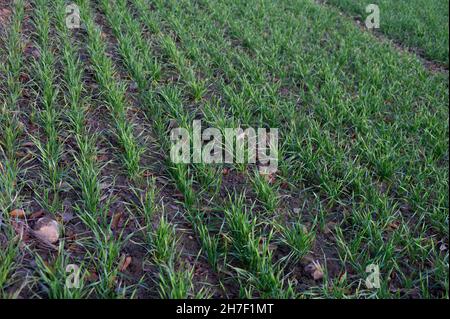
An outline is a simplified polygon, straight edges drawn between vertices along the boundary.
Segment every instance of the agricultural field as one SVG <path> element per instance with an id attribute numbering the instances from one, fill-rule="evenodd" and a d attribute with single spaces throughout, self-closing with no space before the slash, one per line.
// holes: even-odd
<path id="1" fill-rule="evenodd" d="M 380 7 L 380 29 L 364 29 L 365 2 L 353 0 L 325 1 L 303 0 L 0 0 L 0 298 L 182 298 L 449 298 L 449 135 L 448 0 L 375 1 Z M 204 132 L 206 128 L 226 136 L 227 129 L 277 129 L 267 140 L 270 163 L 276 162 L 275 170 L 261 169 L 262 153 L 253 162 L 247 149 L 243 160 L 206 162 L 214 147 L 227 144 Z M 184 129 L 189 134 L 187 162 L 176 161 L 173 155 L 174 129 Z M 195 138 L 198 122 L 204 135 Z"/>
<path id="2" fill-rule="evenodd" d="M 383 17 L 380 23 L 380 31 L 391 38 L 397 40 L 397 43 L 431 60 L 434 60 L 444 64 L 448 67 L 449 61 L 449 0 L 413 0 L 403 1 L 383 0 L 371 1 L 378 5 Z M 358 0 L 328 0 L 323 2 L 336 6 L 344 12 L 362 21 L 367 14 L 365 9 L 367 5 L 366 1 Z"/>

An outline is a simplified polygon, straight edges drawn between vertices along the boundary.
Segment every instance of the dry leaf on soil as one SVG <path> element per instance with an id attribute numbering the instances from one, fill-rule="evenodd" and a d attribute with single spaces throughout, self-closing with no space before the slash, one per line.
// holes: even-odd
<path id="1" fill-rule="evenodd" d="M 119 270 L 122 272 L 123 272 L 128 268 L 132 261 L 132 257 L 131 256 L 127 256 L 127 257 L 122 259 L 122 261 L 119 266 Z"/>
<path id="2" fill-rule="evenodd" d="M 14 209 L 14 210 L 10 212 L 10 216 L 14 218 L 25 218 L 26 214 L 24 210 L 22 209 Z"/>

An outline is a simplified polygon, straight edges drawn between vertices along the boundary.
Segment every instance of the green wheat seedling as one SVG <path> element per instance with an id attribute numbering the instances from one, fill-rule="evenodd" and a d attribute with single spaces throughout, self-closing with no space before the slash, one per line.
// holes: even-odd
<path id="1" fill-rule="evenodd" d="M 295 262 L 299 261 L 305 256 L 310 253 L 313 244 L 315 239 L 316 234 L 314 229 L 309 230 L 303 225 L 297 222 L 296 222 L 286 227 L 281 227 L 281 242 L 287 246 L 291 249 L 291 253 L 285 259 L 291 259 Z"/>
<path id="2" fill-rule="evenodd" d="M 214 196 L 216 196 L 220 190 L 222 184 L 223 174 L 223 170 L 222 165 L 212 165 L 201 163 L 193 164 L 194 168 L 195 178 L 198 182 L 202 190 L 209 193 Z"/>
<path id="3" fill-rule="evenodd" d="M 84 264 L 76 265 L 72 273 L 75 276 L 71 282 L 67 275 L 68 266 L 73 265 L 63 250 L 63 244 L 61 241 L 57 255 L 50 263 L 44 261 L 42 257 L 38 254 L 35 255 L 40 282 L 44 283 L 47 296 L 51 299 L 81 299 L 87 297 L 89 294 L 89 287 L 85 286 L 86 274 L 84 270 Z"/>
<path id="4" fill-rule="evenodd" d="M 151 181 L 147 182 L 148 187 L 146 191 L 142 193 L 142 195 L 138 197 L 140 202 L 141 212 L 145 219 L 147 226 L 151 224 L 152 217 L 153 218 L 158 207 L 156 200 L 157 193 L 156 184 L 156 179 L 152 177 Z"/>
<path id="5" fill-rule="evenodd" d="M 186 299 L 190 298 L 195 299 L 202 299 L 209 298 L 209 295 L 207 291 L 203 289 L 195 292 L 195 288 L 193 282 L 194 275 L 194 271 L 193 267 L 189 266 L 185 266 L 181 269 L 175 270 L 165 266 L 161 268 L 159 276 L 159 294 L 162 299 Z"/>
<path id="6" fill-rule="evenodd" d="M 275 212 L 278 206 L 279 199 L 277 194 L 273 186 L 269 184 L 266 176 L 256 171 L 253 178 L 250 179 L 252 183 L 257 197 L 261 202 L 265 208 L 267 212 L 271 213 Z"/>
<path id="7" fill-rule="evenodd" d="M 217 272 L 219 269 L 219 262 L 221 258 L 221 252 L 220 241 L 219 236 L 210 233 L 210 231 L 207 226 L 202 220 L 202 216 L 198 215 L 190 217 L 193 227 L 200 240 L 201 245 L 204 253 L 209 264 L 212 268 L 212 270 Z"/>
<path id="8" fill-rule="evenodd" d="M 129 291 L 127 286 L 123 286 L 120 277 L 120 258 L 122 249 L 124 245 L 134 234 L 132 233 L 125 236 L 124 231 L 125 227 L 115 234 L 111 228 L 112 220 L 108 222 L 106 216 L 113 198 L 110 198 L 108 203 L 102 203 L 101 211 L 96 214 L 102 216 L 98 218 L 94 215 L 80 211 L 79 216 L 81 220 L 93 233 L 93 240 L 86 243 L 88 248 L 86 257 L 93 262 L 93 266 L 99 277 L 97 281 L 93 284 L 97 298 L 123 298 L 133 293 Z"/>
<path id="9" fill-rule="evenodd" d="M 152 251 L 153 249 L 153 257 L 156 264 L 161 265 L 168 265 L 171 267 L 173 267 L 175 261 L 176 245 L 175 232 L 175 228 L 169 223 L 163 214 L 160 219 L 159 224 L 153 236 Z"/>
<path id="10" fill-rule="evenodd" d="M 6 214 L 15 204 L 17 202 L 20 191 L 20 187 L 18 188 L 17 182 L 18 180 L 19 168 L 15 162 L 11 162 L 5 159 L 0 162 L 0 180 L 1 184 L 0 189 L 0 211 L 3 213 L 0 215 Z"/>
<path id="11" fill-rule="evenodd" d="M 81 190 L 81 196 L 83 203 L 83 210 L 94 216 L 101 217 L 100 199 L 101 195 L 100 176 L 100 169 L 95 161 L 97 152 L 96 148 L 90 137 L 85 137 L 77 138 L 80 149 L 80 156 L 75 159 L 76 167 L 77 185 Z"/>
<path id="12" fill-rule="evenodd" d="M 158 193 L 156 186 L 156 178 L 151 178 L 153 179 L 147 180 L 146 189 L 131 188 L 137 203 L 134 203 L 133 207 L 134 207 L 141 217 L 143 217 L 143 225 L 139 227 L 143 231 L 146 242 L 150 247 L 153 241 L 152 230 L 153 220 L 156 214 L 159 210 L 159 205 L 157 201 Z"/>
<path id="13" fill-rule="evenodd" d="M 77 153 L 74 159 L 75 164 L 74 173 L 74 186 L 80 191 L 81 204 L 76 206 L 81 220 L 93 232 L 93 241 L 87 243 L 92 252 L 88 252 L 92 260 L 96 260 L 95 268 L 100 278 L 94 285 L 96 295 L 101 298 L 122 297 L 128 294 L 127 287 L 123 287 L 118 281 L 119 271 L 119 258 L 122 245 L 128 238 L 124 238 L 123 233 L 113 234 L 111 230 L 111 226 L 107 219 L 110 203 L 114 198 L 109 198 L 106 202 L 101 199 L 102 193 L 100 182 L 100 172 L 102 167 L 98 162 L 98 150 L 96 144 L 99 138 L 97 134 L 89 132 L 86 122 L 88 103 L 84 98 L 85 91 L 83 79 L 83 72 L 84 68 L 78 56 L 77 47 L 72 44 L 70 31 L 65 27 L 65 9 L 64 2 L 60 1 L 55 4 L 55 10 L 58 17 L 57 29 L 61 37 L 62 51 L 62 59 L 65 66 L 64 81 L 67 88 L 65 98 L 68 108 L 68 116 L 71 132 L 76 142 Z M 120 106 L 116 106 L 117 115 L 123 110 Z M 115 95 L 113 101 L 120 101 L 120 96 Z M 127 134 L 118 134 L 123 137 Z"/>
<path id="14" fill-rule="evenodd" d="M 192 283 L 193 275 L 192 270 L 177 271 L 173 269 L 166 266 L 162 266 L 160 271 L 159 278 L 159 294 L 162 299 L 187 299 L 188 297 L 189 291 L 193 289 Z"/>

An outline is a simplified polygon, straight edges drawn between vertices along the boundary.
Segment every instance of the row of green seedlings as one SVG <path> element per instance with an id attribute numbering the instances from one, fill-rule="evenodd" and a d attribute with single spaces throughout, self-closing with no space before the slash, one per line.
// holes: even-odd
<path id="1" fill-rule="evenodd" d="M 240 287 L 239 296 L 242 298 L 251 298 L 256 295 L 262 298 L 296 298 L 298 294 L 295 289 L 295 282 L 289 279 L 289 274 L 284 274 L 285 270 L 283 264 L 283 260 L 274 263 L 273 258 L 274 245 L 272 228 L 267 235 L 263 235 L 258 229 L 262 227 L 258 223 L 258 218 L 252 214 L 253 206 L 247 207 L 245 203 L 245 194 L 237 195 L 229 196 L 230 202 L 225 208 L 225 223 L 228 231 L 227 236 L 229 236 L 232 248 L 232 255 L 241 264 L 243 268 L 231 266 L 239 276 Z M 292 238 L 286 237 L 287 242 Z"/>
<path id="2" fill-rule="evenodd" d="M 80 155 L 77 160 L 77 182 L 82 194 L 82 204 L 78 208 L 80 217 L 93 232 L 95 241 L 89 243 L 93 252 L 91 256 L 92 260 L 97 260 L 94 265 L 100 279 L 94 284 L 97 296 L 104 298 L 117 298 L 127 296 L 134 296 L 137 291 L 137 286 L 126 287 L 120 279 L 120 266 L 124 260 L 119 259 L 122 246 L 135 234 L 124 236 L 123 229 L 116 234 L 111 228 L 114 218 L 108 221 L 108 213 L 113 197 L 103 201 L 101 197 L 101 187 L 100 172 L 102 168 L 97 165 L 97 150 L 95 145 L 98 138 L 97 134 L 89 132 L 79 111 L 74 108 L 69 117 L 78 144 Z M 129 177 L 135 181 L 141 176 L 140 158 L 145 149 L 138 142 L 138 138 L 133 135 L 134 124 L 127 119 L 128 103 L 126 97 L 126 84 L 118 79 L 114 64 L 107 54 L 106 45 L 102 38 L 103 34 L 101 30 L 95 23 L 88 1 L 79 1 L 80 15 L 83 26 L 86 30 L 87 50 L 90 56 L 91 65 L 94 70 L 94 74 L 112 117 L 115 127 L 114 133 L 117 138 L 122 149 L 122 157 L 125 168 Z M 82 75 L 77 72 L 82 65 L 75 52 L 67 48 L 67 55 L 71 56 L 67 73 L 69 83 L 75 79 L 76 85 L 84 86 L 80 83 Z M 68 95 L 68 103 L 75 102 L 72 106 L 76 108 L 76 100 L 72 101 L 73 97 L 79 98 L 77 93 Z M 78 107 L 87 107 L 88 103 L 84 99 Z"/>
<path id="3" fill-rule="evenodd" d="M 55 25 L 61 49 L 61 61 L 64 66 L 63 76 L 65 93 L 64 98 L 64 103 L 67 109 L 67 117 L 70 131 L 76 142 L 78 153 L 74 156 L 75 170 L 74 186 L 80 191 L 80 203 L 75 207 L 80 218 L 93 233 L 94 240 L 88 240 L 83 244 L 87 250 L 87 267 L 93 268 L 98 275 L 98 280 L 88 286 L 84 286 L 88 273 L 87 269 L 78 270 L 82 275 L 79 288 L 67 287 L 64 280 L 57 280 L 66 277 L 66 267 L 69 260 L 63 249 L 62 242 L 57 257 L 54 261 L 54 267 L 49 267 L 38 257 L 40 275 L 49 288 L 49 297 L 62 297 L 77 298 L 89 296 L 94 290 L 97 298 L 116 298 L 128 295 L 126 287 L 117 286 L 119 274 L 119 259 L 120 251 L 124 241 L 122 231 L 116 237 L 112 231 L 107 218 L 109 203 L 101 203 L 101 190 L 99 177 L 101 168 L 97 162 L 97 153 L 96 142 L 99 138 L 94 134 L 90 133 L 86 125 L 87 102 L 84 98 L 83 66 L 78 56 L 77 47 L 73 42 L 70 31 L 66 26 L 66 7 L 64 1 L 57 0 L 52 3 L 56 18 Z M 79 268 L 85 265 L 78 265 Z"/>
<path id="4" fill-rule="evenodd" d="M 136 1 L 136 7 L 138 8 L 137 12 L 143 13 L 142 21 L 145 23 L 148 28 L 153 28 L 153 32 L 161 32 L 157 27 L 158 23 L 154 23 L 155 19 L 147 9 L 145 1 Z M 259 289 L 265 290 L 269 286 L 271 285 L 275 288 L 269 292 L 262 292 L 262 294 L 277 296 L 283 296 L 283 293 L 290 296 L 290 290 L 289 288 L 284 292 L 282 287 L 283 285 L 282 283 L 274 286 L 271 284 L 266 285 L 262 284 L 257 285 Z M 170 49 L 165 51 L 172 57 L 172 61 L 183 61 L 184 55 L 177 49 L 175 44 L 170 37 L 170 42 L 166 41 L 164 45 Z M 263 254 L 259 257 L 266 260 L 265 264 L 271 264 L 272 256 Z M 279 278 L 281 275 L 281 271 L 274 275 L 274 269 L 269 269 L 269 273 L 272 272 L 272 278 Z M 293 239 L 292 235 L 297 237 L 297 232 L 291 232 L 285 238 Z M 253 278 L 256 279 L 257 269 L 253 268 L 250 268 L 251 272 L 249 272 L 254 274 Z M 177 68 L 187 65 L 187 63 L 182 62 L 175 64 Z M 181 69 L 178 71 L 182 74 L 187 72 Z M 256 240 L 260 238 L 259 236 L 256 236 Z M 258 189 L 262 192 L 264 190 Z M 257 176 L 261 176 L 258 173 Z M 258 256 L 254 257 L 258 258 Z"/>
<path id="5" fill-rule="evenodd" d="M 39 152 L 37 156 L 42 166 L 41 177 L 44 189 L 37 187 L 34 189 L 36 198 L 40 201 L 41 205 L 49 211 L 54 214 L 61 210 L 62 204 L 60 196 L 64 178 L 66 171 L 63 165 L 62 159 L 64 151 L 62 137 L 62 120 L 61 122 L 62 110 L 59 104 L 59 91 L 60 87 L 57 82 L 56 59 L 54 52 L 56 45 L 52 37 L 51 12 L 46 1 L 42 0 L 38 0 L 34 3 L 33 24 L 36 33 L 34 62 L 32 66 L 36 84 L 36 93 L 38 104 L 33 110 L 32 116 L 36 118 L 44 134 L 43 141 L 37 136 L 30 136 Z"/>
<path id="6" fill-rule="evenodd" d="M 370 199 L 378 205 L 376 208 L 380 209 L 383 212 L 392 212 L 397 208 L 394 206 L 389 204 L 387 200 L 387 196 L 380 196 L 375 190 L 375 193 L 371 187 L 364 187 L 364 194 L 368 194 L 372 197 Z M 372 236 L 381 240 L 376 242 L 382 242 L 382 238 L 380 235 L 380 229 L 384 229 L 392 220 L 392 214 L 385 214 L 385 218 L 375 227 L 371 227 L 369 228 L 375 232 L 371 233 L 378 236 Z M 364 206 L 358 210 L 363 210 L 363 212 L 359 214 L 358 213 L 360 220 L 364 222 L 365 221 L 364 225 L 372 224 L 370 218 L 366 218 L 371 214 L 368 215 L 368 209 Z M 384 253 L 388 254 L 388 256 L 380 254 L 380 258 L 384 259 L 386 256 L 389 261 L 389 254 L 391 254 L 391 261 L 392 259 L 393 245 L 394 240 L 388 243 L 388 249 Z M 359 185 L 370 185 L 370 179 L 359 178 Z M 241 28 L 242 23 L 239 23 L 239 30 L 248 30 L 248 28 Z M 365 263 L 362 263 L 362 266 L 358 266 L 363 270 Z M 363 181 L 368 181 L 369 183 L 364 184 Z M 359 173 L 363 173 L 361 169 Z M 396 240 L 398 240 L 398 236 L 396 236 Z M 224 12 L 221 9 L 220 12 Z M 366 255 L 367 260 L 368 255 Z M 366 217 L 364 218 L 360 218 L 361 217 Z"/>
<path id="7" fill-rule="evenodd" d="M 112 3 L 103 1 L 102 8 L 112 29 L 118 41 L 118 49 L 124 61 L 125 65 L 136 82 L 141 95 L 148 95 L 144 98 L 147 102 L 156 97 L 151 95 L 152 81 L 159 81 L 154 76 L 154 70 L 162 70 L 156 59 L 152 63 L 147 66 L 145 62 L 151 61 L 151 48 L 141 36 L 141 32 L 140 25 L 135 22 L 131 17 L 128 10 L 125 5 L 126 1 L 117 1 L 118 8 L 112 7 Z M 182 123 L 186 125 L 189 123 L 190 115 L 184 114 L 181 108 L 180 92 L 173 88 L 170 88 L 160 93 L 168 103 L 170 108 L 171 115 L 175 118 L 181 118 Z M 152 117 L 154 117 L 156 123 L 155 128 L 160 135 L 162 141 L 160 142 L 165 152 L 168 151 L 169 142 L 165 130 L 165 126 L 169 119 L 162 111 Z M 193 193 L 190 193 L 186 199 L 189 206 L 193 206 L 194 200 Z M 189 178 L 187 178 L 187 184 L 183 184 L 182 189 L 191 189 L 189 182 Z M 185 175 L 179 177 L 180 182 L 184 179 Z M 184 190 L 182 194 L 187 194 Z M 183 169 L 180 165 L 179 169 Z"/>
<path id="8" fill-rule="evenodd" d="M 163 216 L 160 221 L 160 225 L 154 234 L 150 234 L 146 237 L 151 244 L 154 256 L 158 255 L 157 251 L 164 250 L 170 251 L 170 258 L 168 259 L 155 257 L 155 261 L 159 269 L 159 288 L 160 296 L 164 298 L 184 298 L 196 296 L 193 292 L 194 288 L 192 280 L 193 274 L 193 269 L 177 269 L 174 261 L 178 260 L 179 255 L 176 250 L 172 249 L 172 241 L 174 238 L 174 227 L 169 224 Z M 148 206 L 155 200 L 149 200 L 155 196 L 152 194 L 154 187 L 150 185 L 150 189 L 143 193 L 135 189 L 136 196 L 141 199 L 141 208 L 138 210 L 143 213 L 147 227 L 152 224 L 151 219 L 153 210 Z M 90 9 L 88 1 L 81 3 L 82 16 L 87 25 L 94 24 L 92 17 L 88 15 Z M 158 239 L 164 234 L 172 236 L 164 242 Z M 203 290 L 197 293 L 199 297 L 203 295 Z M 168 226 L 172 232 L 167 233 Z M 167 246 L 163 245 L 167 242 Z M 176 241 L 173 242 L 174 246 Z"/>
<path id="9" fill-rule="evenodd" d="M 10 227 L 8 214 L 10 210 L 21 205 L 20 193 L 22 188 L 19 178 L 23 171 L 21 167 L 21 159 L 16 156 L 20 143 L 20 137 L 23 131 L 17 111 L 22 94 L 23 86 L 20 77 L 23 70 L 23 62 L 21 34 L 25 13 L 25 5 L 23 0 L 15 0 L 13 4 L 11 19 L 9 25 L 5 26 L 6 33 L 0 42 L 0 55 L 5 62 L 0 66 L 0 71 L 2 86 L 0 100 L 0 203 L 0 217 L 3 222 L 0 226 L 2 232 L 7 239 L 7 243 L 0 251 L 0 298 L 16 297 L 8 290 L 15 282 L 15 272 L 18 267 L 16 261 L 19 251 L 17 239 L 14 229 Z"/>
<path id="10" fill-rule="evenodd" d="M 6 213 L 14 207 L 19 199 L 20 187 L 18 184 L 18 179 L 20 171 L 20 160 L 17 156 L 17 152 L 19 148 L 19 138 L 23 131 L 23 129 L 18 116 L 17 107 L 21 99 L 23 87 L 20 77 L 23 70 L 23 62 L 21 36 L 21 31 L 24 15 L 24 5 L 22 1 L 18 1 L 14 3 L 14 8 L 9 29 L 2 44 L 6 63 L 2 64 L 2 78 L 4 78 L 4 86 L 1 93 L 2 101 L 0 117 L 1 122 L 1 148 L 2 154 L 1 177 L 0 210 Z"/>
<path id="11" fill-rule="evenodd" d="M 97 153 L 96 144 L 97 138 L 94 134 L 90 134 L 86 125 L 86 102 L 84 98 L 83 66 L 78 56 L 78 49 L 71 36 L 71 32 L 66 25 L 66 5 L 64 0 L 56 0 L 49 3 L 49 8 L 53 12 L 54 24 L 59 50 L 59 59 L 63 67 L 62 78 L 62 86 L 64 93 L 62 103 L 65 115 L 68 122 L 68 128 L 76 143 L 77 149 L 73 157 L 75 165 L 73 183 L 75 191 L 80 191 L 81 206 L 77 206 L 78 214 L 84 222 L 93 232 L 97 239 L 102 238 L 98 220 L 101 214 L 100 200 L 101 192 L 99 178 L 100 168 L 97 162 Z M 65 280 L 67 276 L 66 267 L 72 263 L 68 255 L 64 250 L 64 242 L 61 242 L 56 256 L 51 265 L 43 261 L 37 253 L 38 269 L 41 280 L 48 288 L 47 293 L 49 298 L 80 298 L 87 297 L 91 292 L 85 284 L 87 272 L 81 262 L 77 271 L 82 275 L 79 287 L 68 287 Z"/>
<path id="12" fill-rule="evenodd" d="M 44 190 L 44 198 L 40 198 L 42 203 L 47 203 L 47 207 L 50 212 L 55 213 L 61 208 L 59 197 L 62 180 L 66 173 L 60 163 L 63 152 L 63 147 L 60 140 L 62 129 L 62 117 L 65 112 L 64 108 L 57 109 L 60 103 L 58 90 L 61 86 L 57 81 L 56 71 L 57 57 L 53 53 L 59 38 L 50 33 L 54 22 L 53 8 L 49 2 L 37 0 L 35 4 L 35 16 L 33 20 L 37 36 L 37 48 L 39 52 L 39 58 L 35 60 L 34 67 L 39 88 L 38 92 L 43 108 L 40 119 L 47 139 L 45 144 L 35 137 L 33 139 L 40 152 L 40 160 L 46 169 L 43 173 L 44 177 L 50 184 L 48 189 Z M 61 240 L 51 267 L 38 253 L 34 253 L 37 266 L 37 270 L 40 280 L 47 286 L 46 293 L 48 298 L 80 298 L 86 294 L 83 283 L 77 288 L 67 287 L 66 282 L 66 266 L 71 263 L 64 249 L 64 240 Z"/>
<path id="13" fill-rule="evenodd" d="M 115 135 L 122 149 L 123 162 L 128 174 L 130 178 L 135 178 L 139 176 L 141 172 L 140 159 L 144 149 L 133 134 L 133 124 L 127 118 L 127 112 L 129 108 L 128 102 L 126 98 L 126 83 L 117 79 L 117 71 L 114 66 L 112 59 L 107 56 L 107 49 L 102 37 L 102 33 L 99 27 L 95 23 L 91 15 L 87 2 L 82 1 L 81 17 L 85 24 L 88 37 L 88 48 L 96 78 L 103 96 L 106 101 L 106 105 L 111 114 L 112 120 L 115 126 Z"/>
<path id="14" fill-rule="evenodd" d="M 160 74 L 162 68 L 150 54 L 152 52 L 151 48 L 142 36 L 140 26 L 132 17 L 126 5 L 126 1 L 118 1 L 114 3 L 106 1 L 101 1 L 102 8 L 118 42 L 118 49 L 132 78 L 136 83 L 144 105 L 150 107 L 147 111 L 154 109 L 150 104 L 156 104 L 159 110 L 163 110 L 164 106 L 161 100 L 155 103 L 155 98 L 152 94 L 153 89 L 152 82 L 156 82 L 159 78 L 154 76 Z M 207 251 L 208 259 L 213 267 L 217 268 L 217 241 L 210 237 L 206 226 L 198 216 L 193 216 L 195 200 L 196 201 L 192 187 L 193 182 L 185 166 L 168 162 L 172 177 L 185 197 L 184 203 L 190 220 L 200 235 L 203 246 Z M 161 90 L 161 94 L 171 109 L 173 118 L 182 119 L 183 124 L 188 125 L 189 114 L 183 114 L 181 107 L 180 94 L 177 90 L 169 88 Z M 170 119 L 167 115 L 160 111 L 150 113 L 155 125 L 154 130 L 160 138 L 161 147 L 165 155 L 169 153 L 170 142 L 165 127 Z M 163 286 L 168 282 L 172 282 L 167 280 L 174 277 L 176 273 L 175 265 L 172 261 L 168 266 L 164 266 L 160 273 L 160 281 Z M 191 288 L 190 285 L 186 286 L 184 278 L 192 277 L 192 269 L 179 272 L 183 277 L 178 278 L 180 287 Z M 189 296 L 189 291 L 185 290 L 184 296 Z M 163 293 L 162 297 L 167 297 L 167 293 Z M 172 283 L 177 286 L 177 280 Z"/>
<path id="15" fill-rule="evenodd" d="M 170 222 L 164 212 L 164 204 L 158 200 L 159 196 L 156 186 L 156 179 L 153 178 L 147 182 L 147 188 L 143 190 L 133 188 L 133 192 L 137 202 L 134 206 L 135 210 L 139 213 L 143 220 L 142 225 L 138 223 L 138 228 L 142 230 L 149 253 L 152 257 L 152 264 L 156 265 L 158 270 L 156 278 L 153 278 L 156 284 L 159 297 L 165 299 L 173 299 L 204 298 L 209 296 L 208 291 L 202 289 L 196 291 L 193 280 L 194 274 L 194 268 L 180 263 L 181 253 L 177 248 L 179 239 L 177 238 L 175 225 Z M 162 212 L 157 223 L 156 229 L 153 229 L 154 220 L 158 212 Z"/>

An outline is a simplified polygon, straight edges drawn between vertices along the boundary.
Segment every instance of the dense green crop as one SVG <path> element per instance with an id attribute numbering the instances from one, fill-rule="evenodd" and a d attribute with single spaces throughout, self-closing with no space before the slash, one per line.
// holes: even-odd
<path id="1" fill-rule="evenodd" d="M 213 0 L 120 0 L 76 1 L 82 25 L 73 29 L 66 26 L 66 0 L 8 1 L 10 16 L 0 46 L 0 84 L 0 297 L 87 298 L 206 298 L 210 297 L 287 298 L 448 298 L 449 179 L 448 72 L 429 70 L 419 57 L 362 30 L 351 18 L 318 0 L 259 0 L 237 1 Z M 174 163 L 171 157 L 171 129 L 178 127 L 194 132 L 194 119 L 224 134 L 228 128 L 278 128 L 277 172 L 263 174 L 254 163 Z M 448 15 L 441 10 L 449 1 L 422 2 L 381 1 L 381 31 L 405 45 L 423 49 L 426 57 L 448 64 Z M 43 215 L 60 225 L 58 241 L 45 242 L 34 231 Z M 366 15 L 360 1 L 328 1 L 348 13 Z M 372 289 L 366 286 L 367 269 L 379 269 L 380 288 Z M 75 288 L 67 286 L 67 270 L 76 265 L 80 282 Z"/>
<path id="2" fill-rule="evenodd" d="M 380 0 L 368 2 L 357 0 L 329 0 L 328 3 L 351 15 L 357 15 L 363 22 L 369 13 L 366 13 L 366 6 L 370 3 L 378 5 L 380 12 L 380 27 L 379 31 L 400 43 L 422 54 L 428 58 L 445 64 L 448 68 L 449 58 L 449 0 L 437 0 L 433 1 L 421 0 L 398 1 L 392 0 Z"/>

